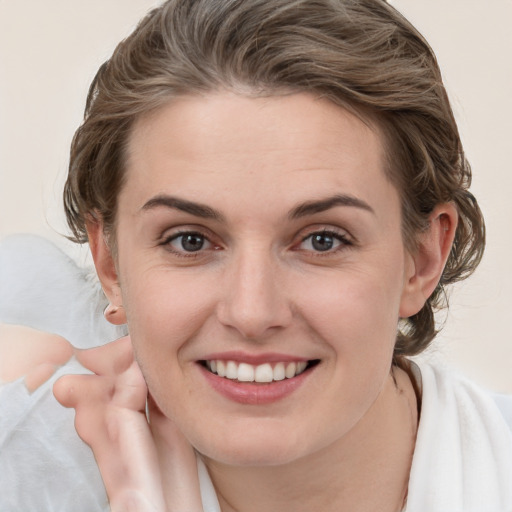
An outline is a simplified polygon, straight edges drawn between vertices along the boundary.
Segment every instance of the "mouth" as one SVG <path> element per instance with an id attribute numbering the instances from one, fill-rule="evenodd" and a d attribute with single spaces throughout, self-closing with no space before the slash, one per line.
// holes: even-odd
<path id="1" fill-rule="evenodd" d="M 254 365 L 248 363 L 229 360 L 212 359 L 200 361 L 200 364 L 209 372 L 220 377 L 236 382 L 243 383 L 268 384 L 295 378 L 319 364 L 321 360 L 297 361 L 266 362 L 262 364 Z"/>

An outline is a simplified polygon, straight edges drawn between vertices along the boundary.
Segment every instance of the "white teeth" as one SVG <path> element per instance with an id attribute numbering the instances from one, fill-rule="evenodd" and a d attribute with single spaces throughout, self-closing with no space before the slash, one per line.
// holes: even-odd
<path id="1" fill-rule="evenodd" d="M 225 363 L 222 361 L 217 361 L 216 364 L 216 369 L 217 373 L 220 377 L 224 377 L 226 376 L 226 372 Z M 212 370 L 213 372 L 213 367 Z"/>
<path id="2" fill-rule="evenodd" d="M 255 380 L 255 371 L 253 367 L 251 365 L 243 363 L 240 363 L 238 367 L 238 380 L 244 382 L 251 382 Z"/>
<path id="3" fill-rule="evenodd" d="M 307 365 L 307 362 L 298 362 L 297 365 L 296 375 L 297 375 L 303 372 L 305 369 Z"/>
<path id="4" fill-rule="evenodd" d="M 293 363 L 288 363 L 287 367 L 286 365 L 285 374 L 286 378 L 291 378 L 295 376 L 296 374 L 297 367 L 296 363 L 295 363 L 291 362 Z"/>
<path id="5" fill-rule="evenodd" d="M 264 364 L 257 366 L 255 372 L 255 379 L 253 379 L 257 382 L 272 382 L 273 378 L 273 370 L 270 364 Z"/>
<path id="6" fill-rule="evenodd" d="M 227 378 L 236 380 L 238 377 L 238 368 L 236 363 L 232 361 L 228 361 L 226 367 L 226 376 Z"/>
<path id="7" fill-rule="evenodd" d="M 273 367 L 270 363 L 266 363 L 256 366 L 251 365 L 247 363 L 238 363 L 233 361 L 215 360 L 208 360 L 205 364 L 211 372 L 223 377 L 233 380 L 237 380 L 241 382 L 248 382 L 269 383 L 273 381 L 280 381 L 286 378 L 290 379 L 304 372 L 307 366 L 307 362 L 303 361 L 297 363 L 293 362 L 288 363 L 278 362 Z"/>
<path id="8" fill-rule="evenodd" d="M 285 368 L 284 363 L 277 363 L 273 370 L 273 379 L 277 381 L 284 380 L 285 378 Z"/>

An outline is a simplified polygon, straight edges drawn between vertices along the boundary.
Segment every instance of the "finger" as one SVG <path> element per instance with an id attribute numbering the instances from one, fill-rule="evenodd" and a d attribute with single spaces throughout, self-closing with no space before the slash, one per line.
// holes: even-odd
<path id="1" fill-rule="evenodd" d="M 99 448 L 93 448 L 110 499 L 118 504 L 129 496 L 133 497 L 134 495 L 145 496 L 146 500 L 157 510 L 165 511 L 165 506 L 157 450 L 144 414 L 124 409 L 110 407 L 107 412 L 106 419 L 106 438 L 93 439 L 91 443 Z"/>
<path id="2" fill-rule="evenodd" d="M 80 363 L 86 368 L 99 375 L 111 375 L 121 373 L 127 369 L 132 363 L 134 359 L 130 336 L 126 336 L 102 346 L 89 349 L 75 349 L 75 356 Z"/>
<path id="3" fill-rule="evenodd" d="M 114 404 L 126 408 L 137 411 L 145 411 L 147 392 L 147 388 L 145 380 L 136 361 L 133 361 L 131 365 L 123 372 L 115 376 L 115 388 L 112 400 Z"/>
<path id="4" fill-rule="evenodd" d="M 54 395 L 63 406 L 75 408 L 75 427 L 78 434 L 86 443 L 90 444 L 97 440 L 97 432 L 103 433 L 108 436 L 108 426 L 106 420 L 106 412 L 111 405 L 115 389 L 115 379 L 93 375 L 68 375 L 60 378 L 54 385 Z"/>
<path id="5" fill-rule="evenodd" d="M 141 491 L 134 489 L 124 489 L 118 493 L 114 499 L 109 499 L 109 508 L 110 512 L 173 512 L 165 509 L 165 503 L 159 506 L 154 503 L 155 499 L 151 500 Z"/>
<path id="6" fill-rule="evenodd" d="M 148 395 L 148 413 L 151 430 L 157 451 L 162 478 L 165 503 L 169 511 L 179 510 L 202 511 L 202 504 L 195 451 L 188 441 L 172 420 L 166 417 L 158 407 L 151 395 Z"/>
<path id="7" fill-rule="evenodd" d="M 136 502 L 139 510 L 156 510 L 161 511 L 165 510 L 158 458 L 156 450 L 146 418 L 143 412 L 115 405 L 115 397 L 119 386 L 118 377 L 106 377 L 94 375 L 83 375 L 79 376 L 66 376 L 59 379 L 55 394 L 64 405 L 76 408 L 75 425 L 78 434 L 92 449 L 102 476 L 113 510 L 129 510 Z"/>
<path id="8" fill-rule="evenodd" d="M 67 375 L 58 379 L 54 385 L 53 391 L 56 398 L 63 406 L 77 409 L 82 409 L 87 407 L 96 408 L 109 405 L 130 410 L 136 412 L 143 412 L 145 408 L 147 390 L 145 382 L 138 368 L 135 364 L 123 374 L 116 376 L 81 375 Z"/>
<path id="9" fill-rule="evenodd" d="M 64 406 L 76 408 L 75 426 L 79 435 L 92 449 L 102 476 L 113 510 L 122 511 L 129 510 L 166 512 L 158 457 L 152 435 L 145 414 L 145 407 L 147 392 L 146 384 L 138 366 L 134 359 L 129 338 L 124 338 L 106 346 L 80 352 L 78 359 L 86 366 L 100 374 L 86 375 L 70 375 L 62 377 L 54 384 L 54 395 Z"/>
<path id="10" fill-rule="evenodd" d="M 115 387 L 115 383 L 113 379 L 94 375 L 66 375 L 59 378 L 55 383 L 53 387 L 53 393 L 57 400 L 65 407 L 72 407 L 76 408 L 79 403 L 95 403 L 106 402 L 112 399 Z"/>

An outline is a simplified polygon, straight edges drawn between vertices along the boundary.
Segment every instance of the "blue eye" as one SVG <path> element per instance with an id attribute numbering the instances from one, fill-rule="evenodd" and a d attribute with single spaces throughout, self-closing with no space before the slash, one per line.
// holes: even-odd
<path id="1" fill-rule="evenodd" d="M 323 252 L 334 251 L 342 246 L 352 245 L 343 235 L 329 231 L 323 231 L 321 232 L 316 232 L 309 235 L 303 239 L 300 247 L 301 249 L 316 252 Z"/>
<path id="2" fill-rule="evenodd" d="M 197 252 L 203 249 L 207 249 L 211 248 L 211 243 L 202 234 L 193 232 L 187 232 L 178 234 L 169 239 L 166 243 L 171 246 L 174 251 L 179 252 L 185 252 L 190 253 Z"/>

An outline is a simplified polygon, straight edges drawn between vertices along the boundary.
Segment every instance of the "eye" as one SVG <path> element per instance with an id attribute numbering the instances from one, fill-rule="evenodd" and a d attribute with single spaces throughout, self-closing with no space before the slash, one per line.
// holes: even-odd
<path id="1" fill-rule="evenodd" d="M 303 239 L 298 249 L 315 252 L 333 252 L 344 246 L 352 245 L 345 235 L 331 231 L 325 230 L 324 231 L 311 233 Z"/>
<path id="2" fill-rule="evenodd" d="M 183 253 L 192 253 L 207 249 L 211 249 L 213 245 L 205 236 L 200 233 L 194 232 L 185 232 L 176 234 L 167 239 L 164 243 L 166 245 L 174 252 Z"/>

